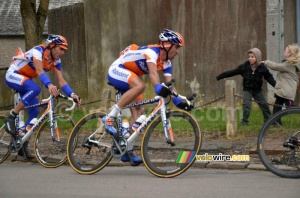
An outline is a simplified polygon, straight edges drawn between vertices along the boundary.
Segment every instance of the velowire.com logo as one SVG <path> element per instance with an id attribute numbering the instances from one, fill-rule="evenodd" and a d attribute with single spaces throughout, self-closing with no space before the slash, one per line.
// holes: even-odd
<path id="1" fill-rule="evenodd" d="M 210 155 L 207 153 L 203 154 L 205 155 L 196 155 L 195 157 L 197 161 L 250 161 L 250 156 L 248 155 L 224 155 L 221 153 L 220 153 L 217 155 Z"/>
<path id="2" fill-rule="evenodd" d="M 210 155 L 207 153 L 206 153 L 203 155 L 195 155 L 196 152 L 194 151 L 181 151 L 178 156 L 176 162 L 177 163 L 188 163 L 192 162 L 192 160 L 196 159 L 196 161 L 250 161 L 250 156 L 248 155 L 225 155 L 221 153 L 220 153 L 217 155 Z"/>

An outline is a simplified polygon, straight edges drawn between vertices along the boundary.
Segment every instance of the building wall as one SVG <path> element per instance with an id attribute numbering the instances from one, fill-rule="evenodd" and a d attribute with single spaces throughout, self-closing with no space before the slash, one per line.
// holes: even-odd
<path id="1" fill-rule="evenodd" d="M 89 97 L 95 97 L 106 85 L 105 80 L 106 72 L 109 66 L 118 56 L 119 52 L 132 43 L 143 45 L 151 43 L 157 43 L 159 34 L 163 28 L 169 28 L 180 32 L 185 38 L 186 43 L 185 47 L 180 50 L 180 55 L 173 60 L 174 68 L 174 76 L 177 81 L 176 86 L 182 94 L 187 94 L 196 92 L 200 103 L 204 103 L 224 95 L 224 81 L 218 82 L 214 79 L 219 73 L 236 67 L 240 64 L 247 60 L 247 51 L 251 48 L 256 47 L 260 48 L 264 56 L 266 51 L 265 42 L 266 25 L 265 21 L 266 15 L 266 1 L 256 0 L 251 1 L 233 0 L 214 1 L 208 0 L 176 0 L 152 1 L 132 0 L 122 1 L 114 0 L 108 1 L 102 0 L 96 1 L 88 0 L 84 2 L 87 50 L 87 64 L 89 69 L 89 75 L 93 80 L 89 82 L 88 86 L 89 92 Z M 231 79 L 237 80 L 238 90 L 241 94 L 241 77 L 235 77 Z M 153 95 L 153 89 L 148 80 L 148 88 L 145 95 Z M 97 92 L 92 92 L 95 88 Z"/>
<path id="2" fill-rule="evenodd" d="M 0 67 L 8 67 L 12 61 L 12 57 L 16 51 L 18 47 L 19 47 L 24 50 L 25 46 L 24 37 L 20 36 L 13 36 L 11 37 L 0 37 Z M 0 70 L 0 80 L 1 78 L 0 85 L 0 107 L 9 105 L 13 104 L 13 93 L 11 89 L 6 86 L 5 81 L 5 76 L 6 70 Z"/>

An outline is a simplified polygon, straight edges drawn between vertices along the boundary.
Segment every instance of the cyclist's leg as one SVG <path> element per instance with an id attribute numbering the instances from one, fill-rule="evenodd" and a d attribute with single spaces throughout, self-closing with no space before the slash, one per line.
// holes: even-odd
<path id="1" fill-rule="evenodd" d="M 39 108 L 37 107 L 31 107 L 33 108 L 28 108 L 27 110 L 28 114 L 28 118 L 25 123 L 25 126 L 32 127 L 32 123 L 31 125 L 30 123 L 33 119 L 38 117 L 39 112 Z M 38 102 L 38 98 L 34 98 L 30 101 L 29 101 L 28 105 L 30 106 L 33 105 L 38 104 L 39 100 Z"/>
<path id="2" fill-rule="evenodd" d="M 39 113 L 39 108 L 37 107 L 27 108 L 28 116 L 28 118 L 25 123 L 25 128 L 20 131 L 19 130 L 19 135 L 24 135 L 30 130 L 34 123 L 30 121 L 37 118 Z M 30 139 L 29 137 L 26 142 L 25 142 L 23 146 L 25 155 L 27 159 L 31 159 L 35 158 L 34 154 L 30 151 L 28 147 Z M 30 101 L 26 104 L 30 106 L 38 103 L 38 99 L 36 98 L 34 98 Z M 18 155 L 23 156 L 23 150 L 19 150 Z M 23 97 L 24 93 L 25 92 L 20 92 L 21 99 Z M 25 93 L 26 95 L 26 92 Z"/>
<path id="3" fill-rule="evenodd" d="M 143 106 L 136 106 L 138 107 L 134 107 L 130 108 L 131 115 L 130 122 L 130 128 L 131 128 L 133 123 L 141 116 L 144 111 L 144 110 Z M 130 142 L 128 142 L 128 146 L 127 149 L 128 153 L 132 160 L 135 164 L 136 165 L 142 163 L 142 158 L 134 155 L 133 152 L 134 141 Z M 141 93 L 133 102 L 133 103 L 141 101 L 143 101 L 143 97 Z M 129 162 L 130 160 L 128 156 L 127 155 L 125 155 L 120 159 L 124 162 Z"/>
<path id="4" fill-rule="evenodd" d="M 120 64 L 114 64 L 110 66 L 108 73 L 108 81 L 114 86 L 120 90 L 121 90 L 122 94 L 120 100 L 112 109 L 108 114 L 108 115 L 103 118 L 103 121 L 109 133 L 115 135 L 117 132 L 113 126 L 114 120 L 114 119 L 117 115 L 122 109 L 124 107 L 132 102 L 139 95 L 144 91 L 145 87 L 145 85 L 141 79 L 134 73 L 126 69 Z M 123 75 L 118 75 L 118 74 L 122 74 Z"/>
<path id="5" fill-rule="evenodd" d="M 26 81 L 28 78 L 19 74 L 15 73 L 15 71 L 11 68 L 7 71 L 6 76 L 6 84 L 11 88 L 18 91 L 23 91 L 23 85 Z M 6 131 L 12 134 L 15 134 L 16 132 L 15 123 L 15 119 L 18 114 L 25 106 L 21 100 L 16 107 L 12 110 L 11 111 L 9 116 L 4 120 L 5 124 L 5 127 Z"/>
<path id="6" fill-rule="evenodd" d="M 144 110 L 143 106 L 138 106 L 130 108 L 131 115 L 129 123 L 130 123 L 130 126 L 132 126 L 135 121 L 143 114 Z M 143 97 L 141 93 L 132 103 L 137 103 L 143 101 Z"/>
<path id="7" fill-rule="evenodd" d="M 31 123 L 30 123 L 32 119 L 37 118 L 39 111 L 38 107 L 35 107 L 27 109 L 28 114 L 28 118 L 26 122 L 25 123 L 25 128 L 21 131 L 18 133 L 21 135 L 25 135 L 26 132 L 29 131 L 33 124 Z M 21 102 L 22 102 L 22 98 L 26 98 L 27 93 L 28 95 L 28 90 L 30 90 L 30 89 L 34 90 L 35 94 L 38 94 L 40 91 L 40 87 L 31 80 L 26 80 L 26 81 L 24 84 L 23 89 L 19 89 L 20 99 L 21 97 Z M 27 158 L 28 159 L 34 159 L 35 157 L 33 153 L 29 150 L 29 142 L 30 138 L 28 138 L 26 142 L 23 145 L 23 149 L 19 150 L 18 155 L 23 156 Z M 38 103 L 38 99 L 35 97 L 29 101 L 29 98 L 27 102 L 27 100 L 23 100 L 24 101 L 23 104 L 26 103 L 26 105 L 33 105 Z"/>

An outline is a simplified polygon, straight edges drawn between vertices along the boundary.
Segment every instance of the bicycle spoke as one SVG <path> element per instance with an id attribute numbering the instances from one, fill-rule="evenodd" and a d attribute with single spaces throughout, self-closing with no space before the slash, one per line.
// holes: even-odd
<path id="1" fill-rule="evenodd" d="M 53 139 L 51 133 L 49 119 L 46 120 L 41 126 L 37 133 L 35 141 L 35 152 L 39 163 L 45 167 L 49 168 L 53 168 L 57 167 L 61 165 L 67 161 L 67 150 L 66 152 L 68 138 L 70 133 L 74 126 L 74 122 L 69 116 L 65 115 L 54 115 L 57 123 L 57 127 L 56 132 Z M 59 133 L 60 139 L 57 139 L 57 133 Z"/>
<path id="2" fill-rule="evenodd" d="M 173 177 L 178 175 L 182 173 L 190 167 L 194 161 L 195 155 L 199 152 L 201 145 L 201 134 L 200 129 L 198 125 L 192 117 L 187 113 L 183 111 L 172 111 L 170 114 L 170 119 L 173 131 L 175 147 L 170 144 L 166 143 L 166 139 L 164 135 L 163 125 L 159 117 L 152 122 L 146 132 L 145 137 L 142 144 L 142 149 L 144 161 L 147 169 L 153 174 L 159 177 Z"/>
<path id="3" fill-rule="evenodd" d="M 106 131 L 101 119 L 105 114 L 97 113 L 92 113 L 81 119 L 78 123 L 74 128 L 69 138 L 68 145 L 68 157 L 70 164 L 73 169 L 79 173 L 84 174 L 92 174 L 100 170 L 111 160 L 112 156 L 110 151 L 112 142 L 112 138 Z M 77 138 L 77 142 L 74 142 L 75 138 Z"/>

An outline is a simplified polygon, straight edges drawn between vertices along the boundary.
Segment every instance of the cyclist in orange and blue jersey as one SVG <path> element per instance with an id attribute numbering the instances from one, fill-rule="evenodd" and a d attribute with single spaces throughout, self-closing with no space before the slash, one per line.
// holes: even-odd
<path id="1" fill-rule="evenodd" d="M 49 35 L 46 41 L 46 45 L 42 44 L 34 47 L 28 51 L 24 53 L 19 49 L 13 58 L 14 60 L 11 64 L 5 76 L 6 84 L 11 88 L 20 93 L 20 100 L 15 108 L 10 111 L 10 115 L 5 120 L 5 127 L 7 132 L 14 135 L 16 134 L 15 119 L 18 114 L 25 106 L 37 104 L 38 102 L 37 96 L 38 96 L 41 90 L 40 86 L 35 83 L 32 79 L 38 77 L 42 83 L 48 90 L 51 95 L 56 96 L 60 93 L 57 88 L 51 81 L 45 73 L 51 70 L 54 70 L 60 87 L 68 96 L 74 98 L 74 99 L 79 107 L 81 103 L 80 97 L 75 94 L 63 77 L 61 69 L 62 67 L 61 58 L 68 46 L 67 40 L 62 35 Z M 28 108 L 28 118 L 25 124 L 26 127 L 30 127 L 30 121 L 37 117 L 39 113 L 38 107 Z M 26 158 L 32 158 L 27 149 L 29 142 L 25 142 L 23 146 L 25 151 Z M 26 133 L 26 129 L 24 129 L 23 133 Z M 22 152 L 18 154 L 22 154 Z"/>
<path id="2" fill-rule="evenodd" d="M 133 102 L 143 101 L 142 94 L 146 87 L 145 83 L 140 78 L 140 76 L 149 75 L 156 94 L 163 97 L 167 97 L 170 93 L 170 90 L 161 84 L 158 72 L 159 71 L 163 72 L 164 76 L 164 81 L 167 82 L 171 81 L 172 77 L 172 71 L 173 69 L 171 61 L 175 56 L 179 54 L 179 48 L 184 46 L 184 38 L 180 33 L 167 29 L 165 29 L 159 36 L 160 42 L 158 44 L 143 46 L 138 46 L 135 44 L 128 46 L 125 50 L 121 52 L 119 57 L 109 68 L 107 77 L 110 84 L 111 84 L 120 90 L 122 94 L 119 102 L 113 106 L 111 111 L 102 120 L 105 125 L 106 129 L 111 135 L 115 135 L 117 132 L 113 126 L 115 119 L 120 111 L 127 105 Z M 130 125 L 131 127 L 133 123 L 143 112 L 143 107 L 134 107 L 130 109 L 131 112 Z M 188 105 L 179 98 L 172 96 L 172 100 L 177 107 L 187 110 L 191 110 L 192 107 Z M 133 143 L 128 146 L 128 153 L 134 163 L 138 164 L 142 163 L 142 159 L 132 154 Z M 125 162 L 129 162 L 131 160 L 125 155 L 120 159 Z"/>

